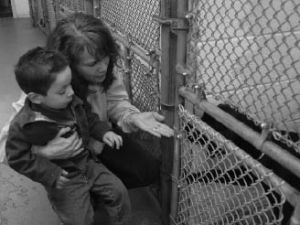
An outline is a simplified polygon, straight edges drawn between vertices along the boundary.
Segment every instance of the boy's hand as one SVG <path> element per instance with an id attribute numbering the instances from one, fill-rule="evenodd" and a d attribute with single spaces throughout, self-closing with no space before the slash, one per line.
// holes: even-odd
<path id="1" fill-rule="evenodd" d="M 58 189 L 63 189 L 64 187 L 70 180 L 71 179 L 67 178 L 68 174 L 68 172 L 64 170 L 63 169 L 59 178 L 58 178 L 56 182 L 56 186 L 54 186 Z"/>
<path id="2" fill-rule="evenodd" d="M 114 148 L 118 149 L 122 146 L 123 142 L 122 137 L 111 131 L 109 131 L 105 133 L 103 137 L 103 142 L 113 148 L 116 147 Z"/>

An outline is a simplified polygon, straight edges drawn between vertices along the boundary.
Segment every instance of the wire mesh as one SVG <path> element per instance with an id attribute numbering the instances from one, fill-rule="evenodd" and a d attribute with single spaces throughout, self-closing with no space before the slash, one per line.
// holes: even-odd
<path id="1" fill-rule="evenodd" d="M 180 128 L 182 132 L 181 144 L 180 173 L 178 181 L 179 193 L 178 209 L 175 220 L 175 224 L 187 224 L 191 225 L 210 224 L 281 224 L 284 218 L 283 213 L 283 207 L 286 199 L 280 188 L 280 183 L 274 184 L 270 178 L 274 174 L 262 166 L 259 162 L 255 160 L 249 155 L 196 117 L 185 110 L 181 107 L 179 112 L 180 124 Z"/>
<path id="2" fill-rule="evenodd" d="M 56 16 L 58 21 L 60 19 L 75 12 L 86 12 L 86 6 L 85 8 L 86 0 L 55 0 L 56 4 Z"/>
<path id="3" fill-rule="evenodd" d="M 143 112 L 158 111 L 160 102 L 159 101 L 159 82 L 158 73 L 149 70 L 149 66 L 147 63 L 136 55 L 132 54 L 130 58 L 129 62 L 125 62 L 128 60 L 128 56 L 124 51 L 125 46 L 119 43 L 121 51 L 121 57 L 118 63 L 118 71 L 121 76 L 123 75 L 123 80 L 130 97 L 131 103 Z M 135 140 L 139 142 L 149 151 L 156 156 L 160 158 L 161 154 L 159 144 L 159 139 L 145 132 L 141 131 L 136 133 L 132 134 Z"/>
<path id="4" fill-rule="evenodd" d="M 101 5 L 100 16 L 102 18 L 119 32 L 125 35 L 130 34 L 132 41 L 143 48 L 148 51 L 159 48 L 159 24 L 152 21 L 152 15 L 158 15 L 160 11 L 160 0 L 143 1 L 135 0 L 100 0 Z"/>
<path id="5" fill-rule="evenodd" d="M 155 74 L 149 73 L 149 68 L 145 65 L 143 65 L 139 59 L 135 57 L 133 57 L 132 62 L 132 73 L 130 78 L 131 82 L 132 103 L 136 106 L 142 111 L 158 111 L 159 100 L 158 91 L 158 78 Z"/>
<path id="6" fill-rule="evenodd" d="M 127 80 L 128 90 L 130 90 L 132 103 L 142 111 L 158 111 L 159 107 L 159 72 L 158 64 L 152 65 L 150 61 L 145 61 L 141 55 L 144 54 L 144 56 L 154 50 L 159 50 L 159 25 L 152 21 L 152 16 L 160 13 L 159 12 L 160 1 L 155 0 L 149 1 L 131 1 L 127 0 L 115 1 L 101 0 L 100 3 L 99 17 L 102 19 L 111 27 L 114 34 L 119 36 L 123 41 L 123 43 L 119 43 L 123 49 L 130 49 L 122 56 L 123 64 L 127 65 L 127 77 L 123 78 Z M 144 52 L 136 52 L 132 46 L 139 46 Z M 127 46 L 123 44 L 127 42 Z M 156 68 L 150 69 L 155 66 Z"/>
<path id="7" fill-rule="evenodd" d="M 85 1 L 83 0 L 59 0 L 59 2 L 60 6 L 61 6 L 71 11 L 76 12 L 81 11 L 79 12 L 84 12 L 85 10 Z"/>
<path id="8" fill-rule="evenodd" d="M 192 16 L 188 47 L 188 64 L 194 75 L 190 82 L 205 83 L 207 94 L 211 95 L 214 100 L 230 102 L 233 106 L 238 106 L 240 111 L 246 114 L 258 123 L 265 122 L 271 125 L 274 137 L 292 145 L 295 151 L 300 153 L 300 143 L 299 139 L 300 129 L 300 47 L 300 2 L 296 0 L 267 0 L 263 1 L 231 0 L 227 1 L 217 0 L 206 1 L 200 0 L 191 0 L 189 6 Z"/>
<path id="9" fill-rule="evenodd" d="M 128 49 L 123 52 L 121 61 L 125 68 L 122 73 L 133 105 L 143 112 L 150 111 L 158 111 L 160 102 L 159 66 L 158 59 L 153 63 L 151 59 L 151 54 L 158 58 L 157 53 L 160 48 L 160 37 L 159 24 L 152 21 L 152 16 L 160 13 L 160 0 L 143 1 L 133 0 L 102 0 L 98 2 L 100 6 L 95 12 L 98 17 L 105 21 L 115 35 L 118 42 L 122 49 Z M 159 141 L 158 139 L 144 132 L 135 133 L 136 140 L 141 142 L 149 151 L 157 156 L 160 156 Z"/>

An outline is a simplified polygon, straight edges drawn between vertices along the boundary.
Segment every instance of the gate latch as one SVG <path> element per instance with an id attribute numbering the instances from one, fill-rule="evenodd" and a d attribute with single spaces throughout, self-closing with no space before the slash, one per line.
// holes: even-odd
<path id="1" fill-rule="evenodd" d="M 158 15 L 153 15 L 153 21 L 158 22 L 160 24 L 165 25 L 169 25 L 172 32 L 179 31 L 188 31 L 189 27 L 189 23 L 187 18 L 174 18 L 162 17 Z"/>

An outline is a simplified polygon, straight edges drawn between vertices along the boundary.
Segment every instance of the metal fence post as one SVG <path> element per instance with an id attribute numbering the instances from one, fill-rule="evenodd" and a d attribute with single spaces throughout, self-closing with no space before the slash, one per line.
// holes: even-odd
<path id="1" fill-rule="evenodd" d="M 176 133 L 178 129 L 178 120 L 176 112 L 176 107 L 179 102 L 178 88 L 183 84 L 182 77 L 176 75 L 175 66 L 177 64 L 185 64 L 186 52 L 185 45 L 186 47 L 186 28 L 183 19 L 187 10 L 187 1 L 168 0 L 168 1 L 161 1 L 161 15 L 155 19 L 161 24 L 161 43 L 162 49 L 161 66 L 161 72 L 162 76 L 161 81 L 161 105 L 162 113 L 166 118 L 166 122 L 170 127 L 174 127 Z M 174 178 L 173 167 L 178 164 L 174 163 L 179 156 L 178 153 L 178 148 L 174 149 L 174 146 L 178 146 L 178 139 L 167 139 L 163 138 L 161 141 L 162 150 L 162 176 L 161 180 L 162 196 L 162 204 L 163 224 L 170 224 L 170 214 L 176 207 L 176 202 L 173 198 L 177 195 L 176 192 L 177 185 L 176 180 L 176 174 Z M 179 168 L 174 168 L 175 172 Z"/>

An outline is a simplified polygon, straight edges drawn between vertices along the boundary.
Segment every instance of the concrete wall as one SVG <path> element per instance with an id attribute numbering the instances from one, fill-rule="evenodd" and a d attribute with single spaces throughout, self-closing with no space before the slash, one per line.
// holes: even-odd
<path id="1" fill-rule="evenodd" d="M 13 17 L 16 18 L 30 17 L 29 7 L 29 3 L 28 0 L 11 0 L 12 9 L 13 13 Z"/>

